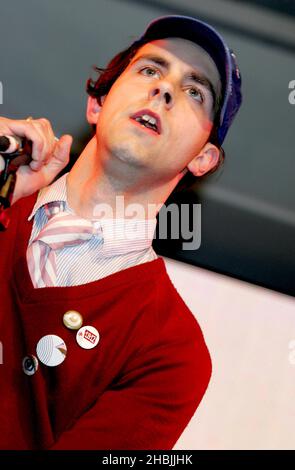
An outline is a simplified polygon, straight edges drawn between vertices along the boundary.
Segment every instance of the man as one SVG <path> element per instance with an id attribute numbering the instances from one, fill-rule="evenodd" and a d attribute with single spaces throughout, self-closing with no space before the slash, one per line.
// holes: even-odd
<path id="1" fill-rule="evenodd" d="M 71 137 L 65 135 L 56 143 L 50 123 L 45 120 L 0 120 L 0 134 L 24 136 L 33 142 L 32 163 L 19 168 L 8 228 L 2 236 L 1 277 L 3 306 L 1 317 L 4 358 L 1 372 L 2 416 L 1 449 L 171 449 L 191 419 L 207 388 L 211 373 L 211 359 L 198 323 L 179 295 L 168 277 L 163 260 L 157 257 L 151 246 L 157 213 L 169 195 L 188 172 L 199 178 L 219 165 L 221 144 L 241 102 L 239 72 L 233 55 L 217 32 L 208 25 L 190 17 L 171 16 L 160 18 L 151 23 L 141 38 L 111 61 L 110 66 L 97 82 L 88 81 L 87 120 L 97 130 L 71 170 L 38 193 L 38 189 L 49 184 L 68 161 Z M 131 214 L 135 204 L 143 209 L 138 217 Z M 118 196 L 124 198 L 124 207 L 117 204 Z M 111 209 L 112 217 L 102 215 L 106 209 Z"/>

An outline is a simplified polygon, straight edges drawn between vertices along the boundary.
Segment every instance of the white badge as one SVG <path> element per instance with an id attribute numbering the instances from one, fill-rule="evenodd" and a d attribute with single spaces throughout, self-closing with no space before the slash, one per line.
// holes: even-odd
<path id="1" fill-rule="evenodd" d="M 77 342 L 82 348 L 87 349 L 91 349 L 95 347 L 98 343 L 100 338 L 100 336 L 97 330 L 97 329 L 92 326 L 83 326 L 83 327 L 79 329 L 76 335 L 76 338 Z"/>
<path id="2" fill-rule="evenodd" d="M 83 319 L 81 314 L 78 312 L 74 310 L 68 310 L 63 316 L 63 322 L 66 327 L 73 330 L 77 330 L 81 327 L 83 323 Z"/>
<path id="3" fill-rule="evenodd" d="M 40 339 L 37 345 L 36 350 L 37 355 L 39 360 L 44 364 L 48 366 L 56 366 L 61 364 L 65 360 L 67 352 L 67 347 L 63 340 L 59 336 L 55 335 L 46 335 Z"/>

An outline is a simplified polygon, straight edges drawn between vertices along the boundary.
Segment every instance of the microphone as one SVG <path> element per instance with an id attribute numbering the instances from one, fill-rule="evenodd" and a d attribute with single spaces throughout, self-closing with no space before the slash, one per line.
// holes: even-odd
<path id="1" fill-rule="evenodd" d="M 25 138 L 21 138 L 17 136 L 13 135 L 0 135 L 0 153 L 5 155 L 2 156 L 8 155 L 7 156 L 8 158 L 10 154 L 15 154 L 19 155 L 25 153 L 29 154 L 31 156 L 32 145 L 30 141 L 29 141 Z"/>
<path id="2" fill-rule="evenodd" d="M 10 218 L 5 211 L 10 206 L 17 177 L 16 173 L 19 166 L 29 164 L 32 159 L 32 142 L 26 138 L 13 135 L 0 135 L 0 231 L 5 230 L 8 226 Z M 56 137 L 54 137 L 55 141 L 60 140 Z"/>
<path id="3" fill-rule="evenodd" d="M 16 136 L 4 135 L 0 135 L 0 231 L 5 230 L 8 226 L 10 218 L 5 211 L 10 206 L 16 181 L 16 172 L 19 166 L 27 164 L 32 160 L 32 142 L 24 138 Z"/>

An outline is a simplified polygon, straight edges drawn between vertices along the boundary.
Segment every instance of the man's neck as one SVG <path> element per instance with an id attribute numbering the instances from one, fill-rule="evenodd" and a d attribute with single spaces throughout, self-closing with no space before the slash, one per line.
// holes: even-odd
<path id="1" fill-rule="evenodd" d="M 153 219 L 156 215 L 174 187 L 161 185 L 157 187 L 149 185 L 144 181 L 140 175 L 133 174 L 125 175 L 118 178 L 108 172 L 103 168 L 101 158 L 97 155 L 96 140 L 94 137 L 88 144 L 83 151 L 67 177 L 67 197 L 69 206 L 74 210 L 77 215 L 86 218 L 122 218 Z"/>

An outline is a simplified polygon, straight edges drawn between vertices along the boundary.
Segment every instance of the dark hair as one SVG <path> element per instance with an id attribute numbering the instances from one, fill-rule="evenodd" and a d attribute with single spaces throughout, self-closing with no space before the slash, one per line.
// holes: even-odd
<path id="1" fill-rule="evenodd" d="M 128 66 L 131 60 L 142 46 L 150 41 L 150 39 L 146 40 L 137 40 L 128 47 L 115 55 L 108 64 L 106 68 L 102 68 L 95 66 L 93 68 L 98 74 L 98 78 L 95 80 L 88 78 L 86 86 L 86 90 L 89 95 L 96 98 L 100 106 L 102 106 L 102 97 L 106 95 L 110 90 L 112 86 L 118 78 Z M 203 178 L 210 174 L 214 173 L 222 164 L 225 158 L 225 152 L 218 142 L 218 127 L 221 104 L 221 97 L 216 97 L 214 104 L 214 121 L 211 133 L 208 140 L 219 148 L 220 154 L 217 164 L 208 172 L 201 177 Z M 189 170 L 182 178 L 174 189 L 174 191 L 178 191 L 189 188 L 189 187 L 198 180 Z"/>
<path id="2" fill-rule="evenodd" d="M 86 89 L 87 93 L 91 96 L 96 98 L 100 106 L 102 106 L 101 98 L 107 94 L 110 90 L 112 86 L 117 79 L 123 72 L 125 70 L 136 53 L 143 45 L 149 41 L 138 40 L 132 44 L 132 45 L 115 55 L 108 64 L 106 68 L 102 68 L 95 66 L 93 68 L 98 74 L 97 81 L 90 78 L 87 80 Z"/>

